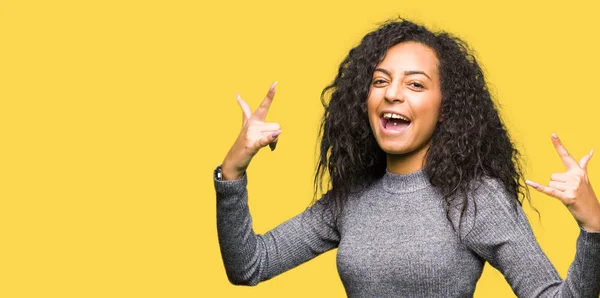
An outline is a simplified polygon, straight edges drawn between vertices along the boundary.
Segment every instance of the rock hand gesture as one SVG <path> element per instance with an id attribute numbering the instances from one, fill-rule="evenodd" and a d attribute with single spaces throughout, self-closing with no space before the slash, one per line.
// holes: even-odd
<path id="1" fill-rule="evenodd" d="M 280 133 L 282 132 L 278 123 L 269 122 L 265 122 L 266 116 L 275 94 L 275 87 L 278 82 L 274 82 L 271 86 L 266 96 L 257 109 L 253 113 L 250 107 L 238 94 L 236 99 L 242 110 L 242 129 L 237 139 L 226 156 L 222 164 L 222 172 L 224 180 L 233 180 L 241 178 L 249 165 L 250 161 L 259 150 L 268 145 L 274 150 Z"/>
<path id="2" fill-rule="evenodd" d="M 593 155 L 593 150 L 578 162 L 572 157 L 563 145 L 557 135 L 553 133 L 552 140 L 554 146 L 566 168 L 565 172 L 552 174 L 551 179 L 547 187 L 532 181 L 527 180 L 526 183 L 541 192 L 558 199 L 566 206 L 581 227 L 589 232 L 600 232 L 600 205 L 590 183 L 587 173 L 587 165 Z"/>

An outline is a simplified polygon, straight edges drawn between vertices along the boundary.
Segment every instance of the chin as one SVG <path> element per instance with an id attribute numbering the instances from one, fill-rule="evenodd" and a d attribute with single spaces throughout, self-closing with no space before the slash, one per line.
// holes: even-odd
<path id="1" fill-rule="evenodd" d="M 379 146 L 386 154 L 399 156 L 403 155 L 408 156 L 415 154 L 425 154 L 429 147 L 429 142 L 425 142 L 423 143 L 416 141 L 404 142 L 400 142 L 396 141 L 396 142 L 391 141 L 383 143 L 384 144 L 379 143 Z"/>
<path id="2" fill-rule="evenodd" d="M 380 144 L 380 148 L 387 154 L 394 155 L 403 155 L 408 154 L 414 151 L 414 149 L 406 148 L 407 147 L 393 146 L 381 146 Z"/>

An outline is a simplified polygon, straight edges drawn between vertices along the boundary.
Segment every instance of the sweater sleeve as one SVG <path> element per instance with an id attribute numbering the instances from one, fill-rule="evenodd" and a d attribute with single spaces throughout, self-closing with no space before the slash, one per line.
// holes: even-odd
<path id="1" fill-rule="evenodd" d="M 222 257 L 228 278 L 235 285 L 255 285 L 262 281 L 269 279 L 315 257 L 324 252 L 337 247 L 339 240 L 339 235 L 335 226 L 330 204 L 326 204 L 327 195 L 301 213 L 262 235 L 254 233 L 252 225 L 252 220 L 248 206 L 247 176 L 245 175 L 239 180 L 220 181 L 215 179 L 214 183 L 217 199 L 217 230 Z"/>
<path id="2" fill-rule="evenodd" d="M 576 242 L 576 252 L 575 257 L 568 271 L 566 280 L 562 280 L 554 267 L 541 249 L 532 231 L 529 223 L 520 205 L 511 204 L 511 199 L 500 183 L 490 180 L 480 186 L 474 193 L 476 215 L 473 220 L 473 205 L 467 209 L 467 233 L 464 238 L 467 246 L 501 272 L 518 297 L 598 297 L 600 292 L 600 233 L 588 232 L 580 228 L 580 233 Z M 468 230 L 469 225 L 472 229 Z"/>

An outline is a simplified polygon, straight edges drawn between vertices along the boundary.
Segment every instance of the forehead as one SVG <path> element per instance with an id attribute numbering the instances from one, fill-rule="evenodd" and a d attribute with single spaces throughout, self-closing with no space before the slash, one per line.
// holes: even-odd
<path id="1" fill-rule="evenodd" d="M 399 44 L 395 45 L 388 49 L 384 58 L 377 67 L 385 69 L 393 73 L 418 70 L 423 71 L 431 75 L 437 75 L 438 71 L 438 60 L 434 51 L 430 48 L 420 43 L 414 42 L 404 42 Z"/>

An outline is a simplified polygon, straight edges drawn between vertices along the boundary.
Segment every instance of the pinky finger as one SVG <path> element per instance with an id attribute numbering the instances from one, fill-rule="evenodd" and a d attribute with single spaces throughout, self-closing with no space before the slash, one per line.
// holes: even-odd
<path id="1" fill-rule="evenodd" d="M 525 180 L 526 184 L 529 185 L 537 190 L 550 196 L 554 197 L 558 199 L 563 200 L 563 197 L 560 191 L 554 188 L 542 185 L 538 183 L 529 180 Z"/>

